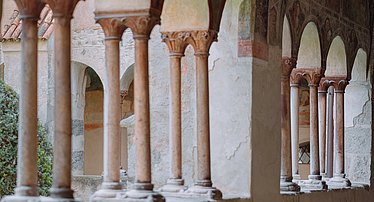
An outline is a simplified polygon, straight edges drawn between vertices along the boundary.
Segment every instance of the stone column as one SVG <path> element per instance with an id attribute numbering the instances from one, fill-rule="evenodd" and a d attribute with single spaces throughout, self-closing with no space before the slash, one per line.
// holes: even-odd
<path id="1" fill-rule="evenodd" d="M 171 33 L 163 33 L 162 37 L 164 42 L 166 43 L 169 49 L 170 53 L 170 114 L 169 118 L 170 128 L 169 132 L 170 162 L 170 176 L 168 180 L 166 185 L 161 188 L 161 192 L 179 192 L 185 189 L 184 183 L 184 179 L 182 177 L 182 135 L 181 98 L 181 59 L 184 55 L 184 53 L 187 43 L 183 40 L 184 36 L 183 32 L 173 32 Z"/>
<path id="2" fill-rule="evenodd" d="M 291 74 L 291 79 L 290 84 L 291 90 L 290 95 L 291 93 L 291 103 L 290 107 L 291 115 L 290 120 L 291 118 L 291 144 L 292 164 L 292 172 L 293 180 L 296 181 L 300 180 L 298 161 L 299 159 L 299 85 L 300 79 L 297 74 L 295 70 L 293 70 Z"/>
<path id="3" fill-rule="evenodd" d="M 120 50 L 119 43 L 126 27 L 122 24 L 121 20 L 113 18 L 97 18 L 97 22 L 101 25 L 105 35 L 105 45 L 106 67 L 106 77 L 104 91 L 104 163 L 103 167 L 104 173 L 104 177 L 101 189 L 94 194 L 93 201 L 98 200 L 100 201 L 106 198 L 115 198 L 118 193 L 122 191 L 122 186 L 120 182 L 120 158 L 121 150 L 120 146 L 121 140 L 120 132 L 121 110 L 120 74 Z"/>
<path id="4" fill-rule="evenodd" d="M 149 200 L 151 196 L 155 201 L 163 201 L 164 199 L 161 195 L 153 191 L 153 185 L 151 182 L 151 150 L 150 117 L 149 94 L 149 81 L 148 68 L 149 64 L 148 57 L 148 45 L 150 34 L 154 26 L 159 23 L 159 17 L 153 16 L 133 16 L 124 18 L 125 25 L 131 29 L 133 33 L 133 37 L 135 41 L 135 58 L 134 81 L 134 97 L 135 133 L 136 157 L 135 170 L 135 182 L 131 188 L 131 189 L 124 197 L 130 200 L 136 199 Z"/>
<path id="5" fill-rule="evenodd" d="M 319 114 L 318 112 L 319 118 L 319 149 L 320 167 L 320 171 L 322 178 L 326 177 L 326 126 L 326 96 L 327 90 L 329 83 L 326 79 L 322 78 L 319 85 L 318 92 L 318 104 Z"/>
<path id="6" fill-rule="evenodd" d="M 334 132 L 334 117 L 333 113 L 334 109 L 333 105 L 334 101 L 334 87 L 332 86 L 330 86 L 328 90 L 328 100 L 327 127 L 327 138 L 326 142 L 327 142 L 326 169 L 327 178 L 332 178 L 333 176 L 333 151 L 334 153 L 333 146 L 334 142 L 333 138 Z"/>
<path id="7" fill-rule="evenodd" d="M 291 128 L 290 115 L 290 76 L 292 69 L 296 67 L 296 60 L 292 58 L 283 58 L 282 61 L 281 89 L 281 110 L 282 108 L 281 115 L 281 163 L 280 186 L 280 191 L 299 191 L 300 187 L 296 184 L 292 182 L 293 177 L 292 176 L 292 168 L 291 145 L 291 131 L 290 126 Z"/>
<path id="8" fill-rule="evenodd" d="M 21 60 L 22 60 L 20 73 L 21 75 L 21 90 L 19 100 L 19 111 L 18 146 L 17 169 L 17 185 L 15 189 L 15 196 L 9 196 L 4 198 L 3 201 L 27 201 L 33 199 L 29 197 L 38 197 L 38 191 L 37 154 L 38 141 L 37 132 L 38 123 L 37 116 L 37 69 L 37 56 L 38 34 L 37 23 L 41 11 L 44 6 L 39 0 L 15 0 L 16 3 L 20 12 L 20 18 L 22 22 L 21 47 L 22 45 Z"/>
<path id="9" fill-rule="evenodd" d="M 218 199 L 222 198 L 222 193 L 217 189 L 212 186 L 211 175 L 210 146 L 209 102 L 209 85 L 208 62 L 209 50 L 211 45 L 217 38 L 217 31 L 192 31 L 188 40 L 193 47 L 195 52 L 196 70 L 196 98 L 197 106 L 196 105 L 197 116 L 197 179 L 194 186 L 189 188 L 188 192 L 201 195 L 208 195 L 214 199 Z"/>
<path id="10" fill-rule="evenodd" d="M 327 189 L 326 183 L 322 180 L 322 176 L 320 175 L 319 156 L 319 140 L 318 129 L 319 131 L 318 122 L 318 87 L 321 77 L 321 69 L 320 68 L 316 69 L 306 69 L 304 74 L 309 84 L 310 98 L 310 175 L 308 176 L 309 180 L 305 181 L 300 185 L 303 189 L 316 190 L 320 190 Z"/>
<path id="11" fill-rule="evenodd" d="M 337 154 L 334 158 L 335 162 L 334 169 L 334 174 L 333 178 L 329 180 L 328 185 L 332 187 L 336 187 L 340 188 L 349 187 L 351 186 L 351 182 L 346 178 L 344 166 L 344 151 L 344 129 L 345 131 L 344 124 L 344 98 L 345 88 L 348 84 L 347 80 L 343 78 L 337 78 L 334 82 L 335 94 L 336 98 L 335 99 L 336 103 L 335 104 L 335 111 L 336 119 L 334 129 L 335 127 L 334 141 L 335 139 L 334 146 L 334 154 Z"/>
<path id="12" fill-rule="evenodd" d="M 73 199 L 73 191 L 71 188 L 71 174 L 72 134 L 72 124 L 71 101 L 71 76 L 70 72 L 71 66 L 71 21 L 73 12 L 78 0 L 54 1 L 56 0 L 45 0 L 45 3 L 49 4 L 53 12 L 54 24 L 54 35 L 55 61 L 54 65 L 55 69 L 55 101 L 54 120 L 55 122 L 53 156 L 53 182 L 51 190 L 51 197 L 58 198 Z"/>

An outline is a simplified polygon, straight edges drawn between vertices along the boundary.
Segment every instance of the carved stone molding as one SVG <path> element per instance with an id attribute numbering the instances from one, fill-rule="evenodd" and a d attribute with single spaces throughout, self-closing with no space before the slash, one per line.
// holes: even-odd
<path id="1" fill-rule="evenodd" d="M 19 18 L 22 19 L 31 19 L 38 20 L 40 16 L 40 14 L 45 5 L 45 3 L 40 0 L 15 0 L 15 1 L 20 13 Z"/>
<path id="2" fill-rule="evenodd" d="M 190 33 L 181 31 L 182 32 L 163 32 L 162 35 L 162 41 L 166 43 L 170 52 L 171 55 L 174 55 L 183 56 L 186 48 L 188 45 L 187 39 L 189 36 L 189 34 Z"/>
<path id="3" fill-rule="evenodd" d="M 322 79 L 328 84 L 327 88 L 331 86 L 333 86 L 335 90 L 336 93 L 344 93 L 345 91 L 346 86 L 349 84 L 348 80 L 344 77 L 326 77 Z"/>
<path id="4" fill-rule="evenodd" d="M 296 68 L 296 63 L 297 63 L 296 59 L 288 57 L 283 57 L 282 60 L 282 75 L 281 77 L 282 81 L 286 81 L 290 80 L 290 76 L 293 69 Z"/>
<path id="5" fill-rule="evenodd" d="M 211 30 L 207 30 L 203 31 L 192 31 L 185 33 L 187 34 L 186 39 L 189 44 L 191 44 L 195 51 L 195 55 L 198 54 L 208 54 L 212 43 L 215 41 L 217 41 L 217 35 L 218 35 L 217 31 Z"/>
<path id="6" fill-rule="evenodd" d="M 127 27 L 123 24 L 121 19 L 115 18 L 99 18 L 101 19 L 97 19 L 97 23 L 100 24 L 104 32 L 105 38 L 105 40 L 120 40 L 123 34 Z"/>
<path id="7" fill-rule="evenodd" d="M 55 18 L 59 18 L 64 17 L 62 18 L 67 18 L 67 20 L 71 20 L 76 4 L 81 0 L 42 0 L 42 1 L 50 6 L 53 12 L 53 17 Z"/>
<path id="8" fill-rule="evenodd" d="M 322 70 L 323 72 L 322 68 L 296 68 L 292 70 L 291 77 L 291 84 L 299 84 L 302 78 L 306 80 L 307 81 L 309 86 L 318 86 L 323 75 Z"/>
<path id="9" fill-rule="evenodd" d="M 141 38 L 149 39 L 151 32 L 155 25 L 160 24 L 160 16 L 147 15 L 145 16 L 132 16 L 123 18 L 122 20 L 125 26 L 131 29 L 133 33 L 134 39 Z"/>

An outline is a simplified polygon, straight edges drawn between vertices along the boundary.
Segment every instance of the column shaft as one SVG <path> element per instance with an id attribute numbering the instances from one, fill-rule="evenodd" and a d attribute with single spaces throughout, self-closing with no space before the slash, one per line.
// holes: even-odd
<path id="1" fill-rule="evenodd" d="M 71 189 L 71 144 L 72 136 L 71 113 L 71 83 L 70 79 L 71 49 L 70 41 L 71 39 L 70 17 L 64 17 L 66 16 L 58 17 L 58 16 L 54 18 L 55 36 L 55 105 L 54 118 L 55 122 L 54 141 L 53 175 L 53 183 L 51 191 L 51 195 L 54 197 L 73 198 L 73 192 Z"/>
<path id="2" fill-rule="evenodd" d="M 151 184 L 151 156 L 150 133 L 150 123 L 149 90 L 148 67 L 148 37 L 135 37 L 135 61 L 134 84 L 134 101 L 135 123 L 135 131 L 136 153 L 137 157 L 136 162 L 136 182 L 139 183 Z M 152 189 L 154 186 L 145 188 L 146 189 Z"/>
<path id="3" fill-rule="evenodd" d="M 344 175 L 344 123 L 344 92 L 336 90 L 335 93 L 336 99 L 336 103 L 335 108 L 336 112 L 335 131 L 336 129 L 335 138 L 336 142 L 335 143 L 335 155 L 336 153 L 335 160 L 335 169 L 334 175 L 336 176 L 340 176 Z"/>
<path id="4" fill-rule="evenodd" d="M 120 100 L 121 102 L 120 91 L 120 57 L 119 42 L 120 38 L 111 38 L 105 40 L 106 68 L 107 81 L 104 92 L 104 185 L 106 182 L 110 186 L 117 186 L 112 188 L 122 189 L 119 184 L 120 178 L 120 174 L 119 170 L 120 166 L 120 129 L 121 111 L 118 109 L 121 109 Z"/>
<path id="5" fill-rule="evenodd" d="M 291 116 L 291 135 L 292 165 L 292 174 L 294 178 L 299 178 L 299 169 L 298 165 L 299 155 L 299 88 L 297 84 L 293 84 L 291 87 Z"/>
<path id="6" fill-rule="evenodd" d="M 319 159 L 319 152 L 318 121 L 318 98 L 317 85 L 313 84 L 310 84 L 310 174 L 309 178 L 312 179 L 316 179 L 320 180 Z"/>
<path id="7" fill-rule="evenodd" d="M 171 55 L 170 58 L 170 153 L 171 157 L 170 161 L 171 165 L 171 179 L 182 179 L 182 151 L 181 116 L 181 55 Z"/>
<path id="8" fill-rule="evenodd" d="M 334 134 L 334 109 L 333 105 L 334 101 L 334 87 L 330 86 L 332 87 L 329 87 L 328 98 L 328 105 L 327 124 L 327 136 L 326 141 L 327 146 L 326 165 L 326 169 L 327 177 L 329 178 L 333 177 L 333 152 L 334 152 L 333 148 L 334 142 L 333 138 Z"/>
<path id="9" fill-rule="evenodd" d="M 292 161 L 291 154 L 291 133 L 290 129 L 291 125 L 290 120 L 290 90 L 289 75 L 287 80 L 286 78 L 282 78 L 281 85 L 281 110 L 282 108 L 281 115 L 281 180 L 284 181 L 292 181 L 292 166 L 291 159 Z"/>
<path id="10" fill-rule="evenodd" d="M 325 163 L 326 157 L 325 159 L 326 151 L 326 91 L 323 90 L 318 92 L 318 96 L 319 102 L 318 101 L 319 107 L 319 148 L 320 168 L 320 172 L 322 173 L 326 173 L 326 168 Z"/>
<path id="11" fill-rule="evenodd" d="M 19 102 L 19 131 L 18 133 L 19 137 L 18 144 L 17 187 L 15 190 L 15 195 L 34 196 L 38 195 L 37 180 L 37 148 L 38 142 L 37 133 L 37 52 L 37 45 L 38 41 L 37 34 L 37 18 L 33 19 L 26 19 L 22 19 L 22 34 L 21 43 L 22 47 L 21 84 L 21 90 Z"/>
<path id="12" fill-rule="evenodd" d="M 208 54 L 200 53 L 195 54 L 196 64 L 196 91 L 197 95 L 196 99 L 197 103 L 197 143 L 198 151 L 197 149 L 198 157 L 198 177 L 197 184 L 202 186 L 206 186 L 208 187 L 212 186 L 211 179 L 211 175 L 210 148 L 210 135 L 209 112 L 209 92 L 208 69 Z"/>

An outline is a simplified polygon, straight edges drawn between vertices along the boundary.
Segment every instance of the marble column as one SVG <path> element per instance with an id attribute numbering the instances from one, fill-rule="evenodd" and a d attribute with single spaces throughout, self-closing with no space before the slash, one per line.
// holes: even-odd
<path id="1" fill-rule="evenodd" d="M 290 84 L 291 92 L 290 90 L 291 97 L 290 108 L 291 114 L 290 118 L 291 122 L 291 146 L 292 166 L 292 172 L 293 180 L 296 181 L 300 180 L 298 161 L 299 159 L 299 84 L 300 80 L 297 75 L 295 70 L 294 72 L 294 69 L 291 74 L 291 79 Z"/>
<path id="2" fill-rule="evenodd" d="M 22 46 L 21 56 L 21 77 L 20 81 L 21 87 L 19 101 L 18 153 L 17 160 L 17 184 L 14 192 L 15 196 L 8 196 L 3 198 L 3 201 L 24 201 L 33 200 L 32 197 L 37 197 L 38 195 L 37 149 L 38 145 L 37 128 L 38 123 L 37 116 L 37 73 L 38 59 L 37 54 L 38 38 L 37 23 L 39 19 L 40 13 L 45 4 L 38 0 L 15 0 L 16 3 L 20 12 L 20 18 L 22 21 L 21 48 Z"/>
<path id="3" fill-rule="evenodd" d="M 170 176 L 168 180 L 166 185 L 161 188 L 161 192 L 179 192 L 185 189 L 184 183 L 184 179 L 182 177 L 182 134 L 181 99 L 181 59 L 184 55 L 184 52 L 187 44 L 182 37 L 184 36 L 183 32 L 173 32 L 171 33 L 163 33 L 162 37 L 164 42 L 166 43 L 169 49 L 170 65 L 170 105 L 169 120 L 170 126 L 169 134 L 170 168 Z"/>
<path id="4" fill-rule="evenodd" d="M 281 163 L 280 186 L 280 191 L 299 191 L 300 187 L 296 183 L 292 182 L 293 177 L 292 176 L 292 168 L 291 145 L 291 131 L 290 126 L 291 128 L 290 115 L 290 76 L 292 69 L 296 67 L 296 60 L 292 58 L 288 58 L 284 57 L 282 60 L 282 64 L 281 87 L 281 110 L 282 108 L 281 115 Z"/>
<path id="5" fill-rule="evenodd" d="M 45 0 L 45 3 L 49 4 L 53 12 L 54 24 L 54 38 L 55 59 L 54 63 L 55 73 L 55 102 L 54 119 L 55 123 L 53 155 L 53 180 L 52 187 L 50 191 L 53 198 L 73 199 L 73 191 L 71 188 L 71 177 L 72 139 L 72 123 L 71 100 L 71 48 L 71 21 L 73 12 L 78 0 L 54 1 L 56 0 Z"/>
<path id="6" fill-rule="evenodd" d="M 334 134 L 334 112 L 333 114 L 334 108 L 334 87 L 330 86 L 328 90 L 328 96 L 327 125 L 327 136 L 326 140 L 327 146 L 326 152 L 327 150 L 326 161 L 326 170 L 327 178 L 332 178 L 333 176 L 333 155 L 334 151 L 333 148 L 334 142 L 333 138 Z"/>
<path id="7" fill-rule="evenodd" d="M 194 186 L 190 187 L 187 192 L 201 195 L 205 195 L 215 199 L 222 199 L 222 193 L 216 188 L 212 186 L 211 175 L 210 146 L 209 101 L 209 81 L 208 64 L 209 50 L 212 43 L 217 40 L 217 31 L 192 31 L 188 39 L 189 43 L 193 46 L 195 52 L 196 70 L 196 96 L 197 128 L 197 179 L 195 182 Z"/>
<path id="8" fill-rule="evenodd" d="M 100 201 L 106 198 L 115 198 L 118 193 L 122 191 L 122 186 L 120 182 L 120 172 L 121 136 L 120 132 L 121 130 L 120 126 L 121 116 L 121 103 L 120 78 L 120 49 L 119 44 L 123 33 L 126 27 L 122 23 L 120 19 L 112 18 L 96 18 L 98 23 L 102 26 L 105 36 L 106 76 L 104 92 L 104 149 L 103 182 L 100 190 L 96 192 L 92 198 L 93 201 L 97 200 Z"/>
<path id="9" fill-rule="evenodd" d="M 336 119 L 334 127 L 335 128 L 334 141 L 335 139 L 334 146 L 334 154 L 336 155 L 334 158 L 335 161 L 333 178 L 329 180 L 328 185 L 332 187 L 336 187 L 340 188 L 349 187 L 351 186 L 351 182 L 346 178 L 344 164 L 345 164 L 344 153 L 345 153 L 344 148 L 344 129 L 345 131 L 344 124 L 344 98 L 345 88 L 348 84 L 348 81 L 343 78 L 341 79 L 337 79 L 334 81 L 335 95 L 335 111 Z"/>
<path id="10" fill-rule="evenodd" d="M 318 120 L 318 87 L 321 77 L 321 69 L 320 68 L 316 69 L 306 69 L 304 74 L 308 82 L 310 95 L 310 175 L 308 176 L 308 180 L 299 185 L 304 189 L 313 190 L 323 190 L 327 188 L 326 182 L 322 180 L 322 176 L 320 175 L 319 156 L 319 136 L 318 131 L 319 133 Z"/>
<path id="11" fill-rule="evenodd" d="M 326 176 L 326 98 L 327 90 L 329 83 L 326 79 L 322 78 L 319 85 L 318 90 L 318 107 L 319 111 L 318 115 L 319 121 L 319 148 L 320 168 L 320 172 L 322 177 L 325 178 Z"/>
<path id="12" fill-rule="evenodd" d="M 151 199 L 157 201 L 164 201 L 163 196 L 158 193 L 153 191 L 153 185 L 151 182 L 152 178 L 151 173 L 151 145 L 150 122 L 149 88 L 149 79 L 148 70 L 149 66 L 148 55 L 148 44 L 151 32 L 154 26 L 159 23 L 159 17 L 153 16 L 133 16 L 127 17 L 123 20 L 127 27 L 131 28 L 135 42 L 135 58 L 134 81 L 134 104 L 135 126 L 134 130 L 135 134 L 135 147 L 136 153 L 135 172 L 135 181 L 130 191 L 128 191 L 124 197 L 130 200 L 140 199 L 141 200 L 149 200 Z"/>

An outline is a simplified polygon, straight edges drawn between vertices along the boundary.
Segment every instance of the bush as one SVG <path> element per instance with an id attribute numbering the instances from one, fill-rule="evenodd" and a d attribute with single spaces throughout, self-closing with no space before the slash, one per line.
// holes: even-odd
<path id="1" fill-rule="evenodd" d="M 9 195 L 13 194 L 16 183 L 17 150 L 18 132 L 18 96 L 12 88 L 0 80 L 0 196 Z M 52 183 L 52 147 L 50 143 L 47 139 L 47 134 L 45 129 L 39 124 L 38 129 L 38 137 L 39 141 L 38 150 L 38 184 L 40 188 L 39 193 L 44 196 L 48 194 L 49 189 Z"/>

